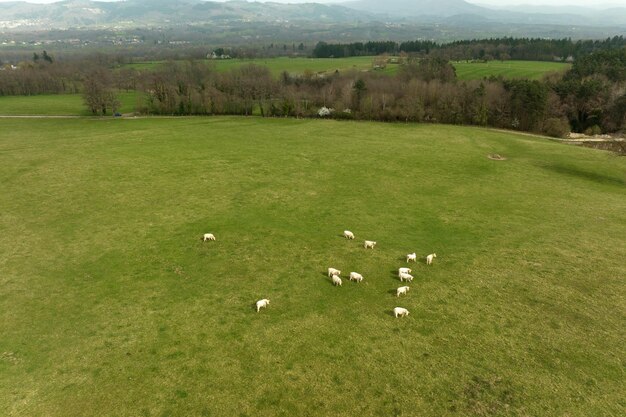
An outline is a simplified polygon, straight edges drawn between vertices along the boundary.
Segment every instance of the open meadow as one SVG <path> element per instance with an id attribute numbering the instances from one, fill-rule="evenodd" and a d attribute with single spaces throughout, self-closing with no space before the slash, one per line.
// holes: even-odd
<path id="1" fill-rule="evenodd" d="M 206 60 L 207 64 L 213 66 L 216 71 L 223 72 L 228 71 L 241 66 L 252 64 L 267 67 L 274 76 L 278 76 L 285 71 L 292 74 L 302 74 L 307 70 L 316 73 L 331 73 L 335 71 L 362 70 L 371 70 L 374 57 L 368 56 L 360 57 L 338 58 L 305 58 L 301 57 L 295 58 L 282 57 L 270 58 Z M 164 61 L 149 61 L 145 62 L 140 62 L 124 65 L 138 70 L 153 70 L 167 63 Z"/>
<path id="2" fill-rule="evenodd" d="M 342 72 L 351 70 L 364 71 L 370 71 L 375 57 L 371 56 L 363 56 L 361 57 L 337 58 L 288 58 L 284 57 L 274 58 L 244 59 L 211 60 L 206 62 L 215 67 L 216 71 L 224 72 L 248 64 L 253 64 L 268 67 L 275 77 L 285 71 L 292 74 L 301 74 L 308 70 L 314 73 L 332 73 L 336 71 Z M 507 61 L 471 62 L 451 62 L 456 69 L 458 80 L 471 80 L 494 76 L 501 76 L 508 79 L 518 78 L 539 79 L 548 73 L 566 71 L 571 65 L 558 62 L 530 61 L 520 61 L 511 60 Z M 150 61 L 131 64 L 126 66 L 140 70 L 153 70 L 166 63 L 162 61 Z M 399 66 L 395 64 L 389 64 L 381 71 L 386 74 L 393 74 L 397 73 Z"/>
<path id="3" fill-rule="evenodd" d="M 513 60 L 505 61 L 494 61 L 484 62 L 456 62 L 452 63 L 455 67 L 457 76 L 459 80 L 470 80 L 488 78 L 492 76 L 496 77 L 500 76 L 506 79 L 527 79 L 538 80 L 551 73 L 559 72 L 563 72 L 571 68 L 570 64 L 558 62 L 532 61 L 517 61 Z"/>
<path id="4" fill-rule="evenodd" d="M 0 116 L 40 115 L 47 116 L 88 116 L 90 113 L 85 104 L 82 94 L 50 94 L 46 95 L 22 96 L 0 96 Z M 117 97 L 121 105 L 119 112 L 124 113 L 134 112 L 137 107 L 141 104 L 143 99 L 140 93 L 133 91 L 128 92 L 118 92 Z"/>
<path id="5" fill-rule="evenodd" d="M 452 126 L 230 117 L 184 118 L 0 119 L 0 416 L 563 416 L 624 416 L 624 370 L 626 330 L 625 264 L 626 242 L 626 160 L 605 152 L 565 145 L 541 138 L 483 129 Z M 411 251 L 418 254 L 408 295 L 396 298 L 397 270 Z M 342 270 L 343 286 L 334 288 L 325 272 L 331 266 Z M 409 317 L 394 318 L 391 310 L 398 305 L 409 309 Z M 366 278 L 359 284 L 347 281 L 349 271 L 358 271 Z M 257 314 L 254 302 L 269 297 L 271 305 Z M 363 249 L 363 239 L 378 241 L 374 250 Z M 426 266 L 422 256 L 437 252 L 433 265 Z M 216 242 L 201 242 L 205 232 L 215 233 Z M 345 228 L 355 233 L 355 241 L 342 238 Z M 507 159 L 494 161 L 486 156 L 497 153 Z"/>

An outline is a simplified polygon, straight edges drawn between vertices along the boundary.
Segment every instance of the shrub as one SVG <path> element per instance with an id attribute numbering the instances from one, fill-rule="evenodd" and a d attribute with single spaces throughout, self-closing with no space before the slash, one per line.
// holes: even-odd
<path id="1" fill-rule="evenodd" d="M 318 116 L 323 117 L 327 117 L 331 115 L 334 110 L 335 109 L 325 107 L 321 107 L 318 111 Z"/>
<path id="2" fill-rule="evenodd" d="M 602 134 L 602 129 L 597 125 L 593 125 L 585 130 L 584 133 L 585 135 L 590 136 L 598 135 Z"/>
<path id="3" fill-rule="evenodd" d="M 569 124 L 567 120 L 563 118 L 549 118 L 543 123 L 542 128 L 542 132 L 547 135 L 553 137 L 558 138 L 562 138 L 566 136 L 570 132 L 570 128 Z"/>

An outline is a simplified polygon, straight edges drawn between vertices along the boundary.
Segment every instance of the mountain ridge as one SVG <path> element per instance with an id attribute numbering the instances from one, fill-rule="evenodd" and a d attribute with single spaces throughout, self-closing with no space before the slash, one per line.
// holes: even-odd
<path id="1" fill-rule="evenodd" d="M 23 1 L 0 3 L 0 29 L 13 29 L 26 28 L 39 30 L 77 28 L 114 28 L 126 26 L 146 26 L 189 25 L 219 22 L 274 22 L 305 21 L 322 24 L 329 23 L 385 22 L 398 23 L 453 23 L 463 25 L 496 24 L 538 24 L 596 26 L 600 27 L 613 26 L 626 27 L 626 8 L 612 8 L 604 11 L 588 8 L 530 7 L 525 10 L 512 6 L 507 9 L 500 7 L 494 9 L 481 6 L 462 0 L 388 0 L 382 3 L 376 0 L 359 0 L 334 4 L 306 3 L 289 4 L 272 2 L 261 3 L 238 0 L 219 2 L 196 0 L 129 0 L 121 2 L 108 2 L 89 0 L 65 0 L 49 4 L 34 4 Z"/>
<path id="2" fill-rule="evenodd" d="M 385 2 L 381 2 L 377 0 L 357 0 L 340 4 L 358 10 L 390 15 L 394 15 L 399 14 L 405 16 L 431 16 L 448 17 L 460 14 L 479 14 L 489 9 L 466 2 L 463 0 L 389 0 Z"/>

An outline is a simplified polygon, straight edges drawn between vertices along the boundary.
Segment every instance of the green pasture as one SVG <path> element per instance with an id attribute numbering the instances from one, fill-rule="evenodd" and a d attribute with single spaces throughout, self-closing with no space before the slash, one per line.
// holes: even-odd
<path id="1" fill-rule="evenodd" d="M 248 64 L 267 66 L 276 77 L 284 71 L 293 74 L 302 74 L 307 70 L 316 73 L 330 73 L 337 71 L 359 70 L 358 71 L 372 70 L 372 64 L 375 57 L 328 58 L 293 58 L 281 57 L 277 58 L 253 59 L 208 60 L 207 63 L 214 66 L 217 71 L 227 71 Z M 539 79 L 548 73 L 566 71 L 571 65 L 557 62 L 525 61 L 490 61 L 488 62 L 454 62 L 458 78 L 462 80 L 480 79 L 491 76 L 501 76 L 505 78 L 518 78 Z M 162 61 L 148 61 L 148 62 L 130 64 L 127 66 L 141 70 L 153 70 L 166 63 Z M 400 66 L 396 64 L 389 64 L 382 71 L 387 74 L 395 74 Z"/>
<path id="2" fill-rule="evenodd" d="M 565 145 L 535 137 L 453 126 L 224 117 L 123 119 L 0 119 L 0 416 L 18 416 L 616 416 L 624 415 L 625 312 L 626 160 L 609 153 Z M 409 252 L 418 253 L 408 296 L 397 299 L 394 291 L 401 284 L 395 274 Z M 329 266 L 342 270 L 343 287 L 333 287 L 325 273 Z M 390 313 L 396 305 L 410 309 L 409 317 L 397 319 Z M 351 270 L 363 273 L 365 281 L 356 285 L 345 278 Z M 255 300 L 269 297 L 271 306 L 257 314 Z M 433 266 L 425 266 L 422 256 L 437 252 Z M 364 250 L 363 239 L 378 241 L 375 250 Z M 204 232 L 215 233 L 217 242 L 202 243 Z M 341 237 L 345 228 L 356 233 L 354 242 Z M 487 158 L 493 152 L 508 158 L 502 162 Z"/>
<path id="3" fill-rule="evenodd" d="M 547 74 L 557 72 L 563 72 L 570 68 L 570 64 L 555 62 L 527 61 L 491 61 L 487 62 L 457 62 L 453 63 L 458 79 L 463 80 L 469 80 L 487 78 L 491 76 L 501 76 L 508 79 L 540 79 Z"/>
<path id="4" fill-rule="evenodd" d="M 64 94 L 62 95 L 48 95 L 26 96 L 0 96 L 0 115 L 78 115 L 86 112 L 81 94 Z"/>
<path id="5" fill-rule="evenodd" d="M 301 74 L 308 70 L 314 73 L 322 73 L 338 71 L 359 70 L 368 70 L 372 68 L 373 57 L 328 58 L 297 58 L 280 57 L 276 58 L 241 59 L 211 60 L 206 60 L 207 64 L 213 66 L 218 72 L 225 72 L 245 65 L 252 64 L 268 67 L 276 77 L 285 71 L 292 74 Z M 153 70 L 167 63 L 163 61 L 150 61 L 130 64 L 126 66 L 140 70 Z"/>
<path id="6" fill-rule="evenodd" d="M 0 96 L 0 115 L 8 115 L 12 116 L 21 115 L 91 115 L 85 105 L 81 94 L 63 94 L 59 95 L 12 96 Z M 123 113 L 133 112 L 141 98 L 141 94 L 137 92 L 132 91 L 130 92 L 122 92 L 117 95 L 122 105 L 119 111 Z"/>
<path id="7" fill-rule="evenodd" d="M 373 57 L 328 58 L 290 58 L 281 57 L 270 59 L 236 60 L 217 60 L 211 61 L 217 70 L 222 72 L 227 71 L 245 64 L 251 63 L 268 67 L 272 73 L 277 76 L 285 71 L 292 74 L 301 74 L 308 70 L 314 73 L 332 73 L 336 71 L 363 70 L 368 70 L 372 68 L 372 63 Z"/>

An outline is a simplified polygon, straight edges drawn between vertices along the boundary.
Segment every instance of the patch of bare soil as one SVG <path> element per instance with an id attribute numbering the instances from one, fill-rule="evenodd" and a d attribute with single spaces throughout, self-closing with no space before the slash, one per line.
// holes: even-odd
<path id="1" fill-rule="evenodd" d="M 502 156 L 498 154 L 489 154 L 487 157 L 490 159 L 494 160 L 499 161 L 507 160 L 507 158 Z"/>

